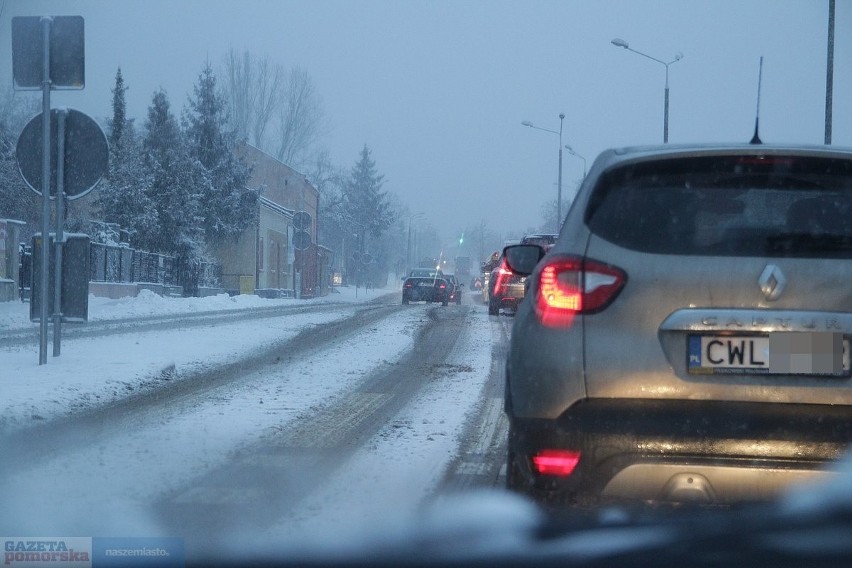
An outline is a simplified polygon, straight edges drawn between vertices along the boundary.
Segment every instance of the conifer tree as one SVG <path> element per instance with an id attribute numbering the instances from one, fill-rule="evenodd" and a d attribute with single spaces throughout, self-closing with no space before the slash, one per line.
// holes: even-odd
<path id="1" fill-rule="evenodd" d="M 175 255 L 183 259 L 196 259 L 202 256 L 205 248 L 201 226 L 202 217 L 200 211 L 201 190 L 206 181 L 203 169 L 188 153 L 177 121 L 171 111 L 166 93 L 161 90 L 154 94 L 146 122 L 146 131 L 142 146 L 143 161 L 150 178 L 150 195 L 157 213 L 158 231 L 151 238 L 149 245 L 151 250 Z"/>
<path id="2" fill-rule="evenodd" d="M 378 173 L 375 162 L 371 157 L 371 152 L 365 143 L 360 154 L 360 158 L 353 167 L 343 193 L 344 208 L 352 221 L 365 228 L 367 232 L 375 238 L 379 237 L 389 226 L 392 221 L 390 207 L 386 191 L 382 191 L 384 176 Z"/>
<path id="3" fill-rule="evenodd" d="M 126 117 L 125 93 L 128 88 L 125 84 L 119 67 L 116 76 L 112 102 L 113 114 L 108 122 L 110 147 L 108 172 L 94 192 L 96 209 L 101 220 L 118 224 L 130 233 L 133 246 L 139 246 L 143 243 L 151 243 L 158 231 L 157 212 L 150 194 L 150 178 L 145 170 L 141 154 L 141 144 L 130 122 Z"/>
<path id="4" fill-rule="evenodd" d="M 226 101 L 216 87 L 216 78 L 211 65 L 207 63 L 200 74 L 184 115 L 184 127 L 190 155 L 203 167 L 205 183 L 201 186 L 203 203 L 202 226 L 208 241 L 214 244 L 239 235 L 255 218 L 258 195 L 256 191 L 248 188 L 249 168 L 234 154 L 235 136 L 227 127 Z"/>

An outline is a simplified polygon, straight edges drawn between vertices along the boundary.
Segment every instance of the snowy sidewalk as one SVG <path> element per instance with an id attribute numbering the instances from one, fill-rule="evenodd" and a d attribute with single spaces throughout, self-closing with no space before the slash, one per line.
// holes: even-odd
<path id="1" fill-rule="evenodd" d="M 86 408 L 105 404 L 156 386 L 169 378 L 172 370 L 181 373 L 195 373 L 233 360 L 244 354 L 294 336 L 306 326 L 325 323 L 349 316 L 364 303 L 374 300 L 389 291 L 338 288 L 339 293 L 308 300 L 281 299 L 269 300 L 250 295 L 230 297 L 226 295 L 203 298 L 163 298 L 147 291 L 137 297 L 117 300 L 90 297 L 90 321 L 111 320 L 160 315 L 172 315 L 284 305 L 339 303 L 340 311 L 288 315 L 284 318 L 265 318 L 262 325 L 252 320 L 226 325 L 195 327 L 190 335 L 184 330 L 141 331 L 84 339 L 63 339 L 61 356 L 53 358 L 50 354 L 46 365 L 38 365 L 39 343 L 20 346 L 0 345 L 0 433 L 74 413 Z M 0 330 L 32 328 L 37 336 L 38 324 L 29 321 L 29 304 L 17 302 L 0 303 Z"/>

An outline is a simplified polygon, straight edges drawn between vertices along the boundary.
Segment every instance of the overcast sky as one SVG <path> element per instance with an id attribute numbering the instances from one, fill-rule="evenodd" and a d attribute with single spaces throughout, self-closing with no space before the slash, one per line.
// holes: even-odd
<path id="1" fill-rule="evenodd" d="M 142 124 L 154 90 L 165 88 L 176 112 L 180 112 L 206 59 L 218 66 L 229 47 L 269 55 L 284 66 L 300 65 L 309 71 L 321 95 L 330 129 L 321 141 L 335 163 L 350 169 L 364 143 L 370 147 L 379 170 L 386 175 L 385 189 L 398 195 L 414 214 L 419 212 L 450 241 L 466 226 L 485 221 L 493 231 L 521 233 L 540 224 L 542 204 L 556 199 L 559 137 L 520 125 L 525 119 L 545 129 L 559 130 L 559 113 L 565 113 L 562 140 L 589 161 L 607 147 L 662 142 L 665 66 L 610 44 L 613 38 L 623 38 L 634 49 L 669 62 L 680 52 L 684 58 L 670 66 L 670 142 L 748 142 L 754 128 L 759 58 L 764 55 L 761 131 L 763 141 L 822 144 L 824 133 L 828 0 L 657 0 L 651 1 L 575 0 L 541 1 L 265 0 L 2 0 L 0 43 L 10 47 L 10 17 L 17 15 L 83 15 L 86 35 L 86 86 L 84 91 L 55 94 L 53 101 L 101 118 L 108 116 L 115 71 L 120 65 L 128 87 L 129 114 Z M 838 0 L 836 18 L 833 143 L 852 147 L 852 1 Z M 583 172 L 583 160 L 564 153 L 563 193 L 570 196 Z M 3 81 L 11 82 L 11 56 L 0 58 Z"/>

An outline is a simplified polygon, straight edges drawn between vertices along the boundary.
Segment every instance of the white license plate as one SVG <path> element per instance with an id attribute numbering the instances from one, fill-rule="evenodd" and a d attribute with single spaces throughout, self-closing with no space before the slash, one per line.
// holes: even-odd
<path id="1" fill-rule="evenodd" d="M 687 355 L 688 371 L 693 374 L 767 374 L 848 376 L 850 372 L 850 351 L 849 340 L 839 333 L 821 332 L 778 332 L 760 336 L 688 335 Z"/>
<path id="2" fill-rule="evenodd" d="M 422 282 L 418 283 L 419 288 L 420 287 L 430 287 L 434 286 L 430 283 L 426 282 Z"/>

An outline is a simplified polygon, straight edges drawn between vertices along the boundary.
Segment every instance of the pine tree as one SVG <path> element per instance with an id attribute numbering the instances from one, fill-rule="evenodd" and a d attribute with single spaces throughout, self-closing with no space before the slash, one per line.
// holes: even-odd
<path id="1" fill-rule="evenodd" d="M 153 237 L 158 231 L 157 212 L 150 194 L 150 179 L 145 170 L 141 156 L 141 146 L 130 121 L 126 120 L 125 85 L 119 68 L 116 74 L 115 86 L 112 91 L 113 95 L 113 116 L 108 122 L 109 129 L 110 153 L 109 165 L 107 175 L 95 191 L 95 204 L 101 220 L 118 224 L 130 233 L 132 243 L 137 246 L 143 243 L 150 243 Z"/>
<path id="2" fill-rule="evenodd" d="M 126 105 L 125 94 L 128 89 L 124 82 L 120 67 L 118 67 L 115 79 L 115 85 L 112 90 L 113 96 L 112 104 L 113 116 L 109 123 L 110 131 L 109 140 L 111 149 L 120 146 L 127 122 L 126 113 Z"/>
<path id="3" fill-rule="evenodd" d="M 41 199 L 27 187 L 19 170 L 15 154 L 17 137 L 26 123 L 39 109 L 38 101 L 17 97 L 14 91 L 10 90 L 0 93 L 0 218 L 10 218 L 24 221 L 36 226 L 40 217 L 40 207 Z"/>
<path id="4" fill-rule="evenodd" d="M 351 220 L 362 227 L 376 239 L 390 226 L 392 219 L 387 193 L 382 191 L 384 176 L 378 173 L 375 162 L 371 157 L 371 153 L 366 143 L 360 153 L 360 158 L 351 171 L 348 182 L 345 187 L 343 196 L 344 206 Z"/>
<path id="5" fill-rule="evenodd" d="M 384 176 L 379 174 L 369 149 L 365 144 L 360 154 L 360 158 L 353 167 L 343 190 L 343 210 L 351 230 L 359 235 L 356 247 L 359 253 L 370 253 L 373 261 L 367 267 L 359 263 L 352 263 L 351 259 L 345 259 L 349 266 L 347 274 L 357 274 L 355 283 L 366 278 L 375 281 L 375 275 L 372 274 L 376 267 L 385 267 L 387 262 L 379 243 L 379 239 L 393 221 L 387 193 L 382 191 Z"/>
<path id="6" fill-rule="evenodd" d="M 206 182 L 203 186 L 203 228 L 209 243 L 215 243 L 237 236 L 255 219 L 258 195 L 256 191 L 247 188 L 250 173 L 248 168 L 234 153 L 235 137 L 227 127 L 226 101 L 217 89 L 215 75 L 209 62 L 203 69 L 194 88 L 194 97 L 190 97 L 184 116 L 184 126 L 190 154 L 204 167 Z"/>
<path id="7" fill-rule="evenodd" d="M 142 146 L 143 161 L 149 177 L 150 193 L 157 215 L 158 229 L 147 244 L 150 250 L 175 255 L 185 260 L 202 257 L 205 250 L 201 225 L 200 203 L 202 186 L 207 182 L 203 169 L 188 153 L 177 121 L 171 112 L 167 94 L 161 90 L 154 94 L 146 122 L 146 132 Z"/>

